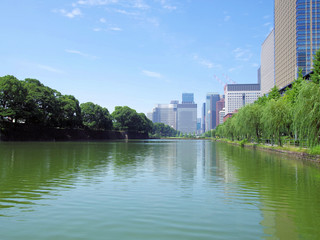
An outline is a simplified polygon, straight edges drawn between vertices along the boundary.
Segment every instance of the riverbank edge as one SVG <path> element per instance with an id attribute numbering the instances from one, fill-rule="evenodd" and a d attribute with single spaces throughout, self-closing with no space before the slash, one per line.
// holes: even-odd
<path id="1" fill-rule="evenodd" d="M 83 129 L 66 129 L 52 128 L 31 126 L 25 127 L 21 126 L 17 126 L 9 129 L 0 129 L 0 141 L 6 142 L 11 141 L 15 142 L 16 141 L 49 141 L 101 141 L 114 140 L 137 139 L 149 139 L 148 133 L 133 132 L 127 131 L 116 131 L 112 130 L 108 131 L 99 130 Z"/>
<path id="2" fill-rule="evenodd" d="M 245 144 L 235 141 L 231 141 L 226 139 L 222 139 L 210 138 L 211 140 L 219 142 L 224 142 L 226 143 L 244 147 L 248 148 L 257 149 L 264 151 L 275 152 L 280 154 L 284 154 L 298 158 L 304 160 L 312 161 L 315 162 L 320 163 L 320 155 L 315 155 L 307 153 L 307 149 L 303 149 L 297 148 L 293 151 L 286 149 L 286 147 L 271 146 L 262 144 L 252 143 L 243 143 Z M 293 148 L 292 146 L 289 148 Z"/>

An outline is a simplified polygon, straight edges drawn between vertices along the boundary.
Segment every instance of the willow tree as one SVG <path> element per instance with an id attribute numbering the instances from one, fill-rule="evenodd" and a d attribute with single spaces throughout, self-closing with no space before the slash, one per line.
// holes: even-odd
<path id="1" fill-rule="evenodd" d="M 307 139 L 308 146 L 313 146 L 320 143 L 319 137 L 320 135 L 320 89 L 319 85 L 313 82 L 303 82 L 302 87 L 298 95 L 296 103 L 294 109 L 294 125 L 298 132 L 298 136 L 300 140 Z"/>
<path id="2" fill-rule="evenodd" d="M 311 74 L 311 81 L 314 83 L 319 84 L 320 82 L 320 50 L 318 50 L 314 56 L 313 63 L 313 74 Z"/>
<path id="3" fill-rule="evenodd" d="M 282 147 L 281 137 L 290 134 L 290 128 L 292 120 L 292 111 L 290 106 L 285 98 L 279 98 L 278 100 L 272 99 L 266 103 L 262 113 L 263 131 L 265 137 L 269 138 L 273 141 L 277 141 L 278 145 Z"/>

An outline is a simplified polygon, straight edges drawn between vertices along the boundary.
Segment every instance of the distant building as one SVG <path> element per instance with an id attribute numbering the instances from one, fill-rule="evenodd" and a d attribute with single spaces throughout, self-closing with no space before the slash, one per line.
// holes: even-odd
<path id="1" fill-rule="evenodd" d="M 163 123 L 183 133 L 190 133 L 192 134 L 197 132 L 197 104 L 194 103 L 193 98 L 193 93 L 191 94 L 183 94 L 184 103 L 179 104 L 179 100 L 174 100 L 169 104 L 157 104 L 152 113 L 152 121 L 155 123 L 160 122 L 158 123 Z"/>
<path id="2" fill-rule="evenodd" d="M 225 100 L 226 99 L 222 98 L 220 100 L 216 102 L 216 126 L 217 126 L 222 123 L 224 122 L 220 121 L 220 116 L 219 112 L 225 107 Z"/>
<path id="3" fill-rule="evenodd" d="M 187 103 L 194 104 L 194 94 L 192 93 L 182 93 L 182 103 Z"/>
<path id="4" fill-rule="evenodd" d="M 269 93 L 270 91 L 274 86 L 275 79 L 274 78 L 275 71 L 274 56 L 274 28 L 263 43 L 261 49 L 261 95 L 263 95 Z"/>
<path id="5" fill-rule="evenodd" d="M 206 98 L 206 124 L 205 131 L 208 131 L 212 129 L 215 129 L 216 125 L 216 102 L 220 100 L 220 95 L 217 93 L 207 93 Z"/>
<path id="6" fill-rule="evenodd" d="M 261 66 L 260 66 L 257 72 L 257 83 L 261 85 Z"/>
<path id="7" fill-rule="evenodd" d="M 177 104 L 177 130 L 185 134 L 185 133 L 192 134 L 197 132 L 197 104 L 187 103 Z"/>
<path id="8" fill-rule="evenodd" d="M 223 109 L 219 111 L 219 124 L 218 125 L 222 124 L 224 122 L 225 112 L 225 108 L 223 108 Z"/>
<path id="9" fill-rule="evenodd" d="M 233 113 L 228 113 L 223 117 L 223 121 L 224 123 L 227 119 L 232 117 L 233 115 Z"/>
<path id="10" fill-rule="evenodd" d="M 153 121 L 153 112 L 149 113 L 151 112 L 147 113 L 147 118 L 152 121 Z"/>
<path id="11" fill-rule="evenodd" d="M 153 110 L 152 117 L 152 121 L 155 123 L 163 123 L 177 130 L 177 110 L 178 104 L 158 104 Z"/>
<path id="12" fill-rule="evenodd" d="M 236 110 L 241 108 L 241 107 L 254 102 L 255 101 L 260 97 L 261 93 L 259 84 L 227 84 L 225 88 L 225 114 L 232 113 Z"/>
<path id="13" fill-rule="evenodd" d="M 206 103 L 203 103 L 202 108 L 202 112 L 201 110 L 202 115 L 202 119 L 201 124 L 202 133 L 204 133 L 206 128 Z"/>
<path id="14" fill-rule="evenodd" d="M 197 135 L 198 135 L 202 133 L 201 128 L 201 118 L 197 118 L 197 133 L 196 131 Z"/>

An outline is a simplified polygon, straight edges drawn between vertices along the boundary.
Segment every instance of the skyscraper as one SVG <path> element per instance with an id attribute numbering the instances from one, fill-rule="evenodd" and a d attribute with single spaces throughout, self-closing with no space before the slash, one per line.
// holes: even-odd
<path id="1" fill-rule="evenodd" d="M 275 30 L 275 80 L 276 86 L 280 89 L 285 87 L 296 79 L 299 70 L 301 67 L 303 75 L 311 71 L 312 67 L 313 56 L 320 46 L 320 0 L 275 0 L 274 12 Z"/>
<path id="2" fill-rule="evenodd" d="M 274 56 L 274 30 L 272 30 L 263 43 L 261 47 L 261 95 L 267 94 L 274 86 Z"/>
<path id="3" fill-rule="evenodd" d="M 224 107 L 225 109 L 225 100 L 226 99 L 222 98 L 220 100 L 216 102 L 216 126 L 217 126 L 220 124 L 224 122 L 219 120 L 221 119 L 219 113 Z M 222 116 L 222 120 L 223 118 L 225 116 Z"/>
<path id="4" fill-rule="evenodd" d="M 181 105 L 178 100 L 174 100 L 169 104 L 157 104 L 155 108 L 153 108 L 152 117 L 152 121 L 155 123 L 163 123 L 183 133 L 188 133 L 188 134 L 192 133 L 192 134 L 197 132 L 197 105 L 193 101 L 193 92 L 192 94 L 182 95 L 184 101 Z"/>
<path id="5" fill-rule="evenodd" d="M 152 119 L 153 122 L 156 123 L 163 123 L 177 130 L 177 108 L 178 104 L 174 103 L 168 104 L 157 104 L 155 108 L 153 108 Z"/>
<path id="6" fill-rule="evenodd" d="M 182 103 L 189 103 L 193 104 L 194 102 L 194 94 L 192 93 L 182 93 Z"/>
<path id="7" fill-rule="evenodd" d="M 202 112 L 201 110 L 202 115 L 202 119 L 201 124 L 202 126 L 201 127 L 202 133 L 205 133 L 206 129 L 206 103 L 203 103 L 202 108 Z"/>
<path id="8" fill-rule="evenodd" d="M 212 129 L 215 129 L 216 125 L 216 102 L 220 100 L 220 95 L 217 93 L 207 93 L 206 100 L 206 126 L 205 131 L 208 131 Z"/>
<path id="9" fill-rule="evenodd" d="M 190 134 L 196 133 L 197 129 L 197 104 L 194 103 L 194 94 L 192 93 L 183 93 L 182 96 L 182 104 L 178 104 L 177 107 L 177 130 L 183 133 L 187 133 Z"/>

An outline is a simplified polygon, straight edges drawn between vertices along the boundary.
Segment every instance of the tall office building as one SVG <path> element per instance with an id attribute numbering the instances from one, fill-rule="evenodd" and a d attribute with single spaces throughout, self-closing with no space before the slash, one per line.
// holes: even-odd
<path id="1" fill-rule="evenodd" d="M 155 123 L 163 123 L 183 133 L 192 133 L 192 134 L 197 132 L 197 105 L 193 101 L 193 93 L 188 95 L 182 95 L 187 98 L 183 98 L 184 102 L 180 105 L 178 100 L 174 100 L 169 104 L 157 104 L 155 108 L 153 108 L 152 117 L 152 121 Z"/>
<path id="2" fill-rule="evenodd" d="M 225 109 L 225 100 L 226 99 L 222 98 L 220 100 L 216 102 L 216 126 L 217 126 L 222 123 L 224 122 L 219 120 L 221 119 L 219 113 L 224 107 Z M 223 120 L 224 115 L 222 118 Z"/>
<path id="3" fill-rule="evenodd" d="M 302 73 L 305 74 L 311 71 L 312 67 L 313 56 L 320 46 L 320 0 L 275 0 L 274 12 L 275 30 L 275 80 L 276 86 L 280 89 L 287 86 L 297 78 L 298 69 L 302 68 Z"/>
<path id="4" fill-rule="evenodd" d="M 261 84 L 261 66 L 260 66 L 257 72 L 257 78 L 258 84 L 262 85 Z"/>
<path id="5" fill-rule="evenodd" d="M 215 129 L 216 125 L 216 102 L 220 100 L 220 95 L 217 93 L 207 93 L 206 98 L 206 126 L 205 131 L 208 131 L 212 129 Z"/>
<path id="6" fill-rule="evenodd" d="M 275 67 L 274 60 L 274 30 L 272 30 L 263 43 L 261 47 L 261 95 L 263 95 L 269 93 L 270 91 L 274 86 L 274 65 Z"/>
<path id="7" fill-rule="evenodd" d="M 192 93 L 182 93 L 182 103 L 189 103 L 193 104 L 194 102 L 194 94 Z"/>
<path id="8" fill-rule="evenodd" d="M 192 134 L 197 132 L 197 104 L 194 103 L 194 94 L 192 93 L 183 93 L 182 96 L 182 104 L 178 104 L 177 107 L 177 130 L 183 133 Z"/>
<path id="9" fill-rule="evenodd" d="M 202 133 L 205 133 L 206 125 L 206 103 L 203 103 L 201 113 L 202 117 L 201 126 Z"/>
<path id="10" fill-rule="evenodd" d="M 173 103 L 169 104 L 157 104 L 155 108 L 153 108 L 152 117 L 152 122 L 157 123 L 163 123 L 177 130 L 177 109 L 178 105 L 177 102 L 173 101 Z"/>
<path id="11" fill-rule="evenodd" d="M 244 106 L 248 104 L 252 103 L 258 99 L 260 97 L 261 93 L 260 88 L 260 84 L 227 84 L 226 88 L 225 89 L 225 115 L 232 113 Z"/>

